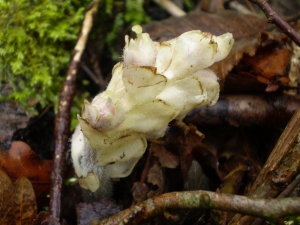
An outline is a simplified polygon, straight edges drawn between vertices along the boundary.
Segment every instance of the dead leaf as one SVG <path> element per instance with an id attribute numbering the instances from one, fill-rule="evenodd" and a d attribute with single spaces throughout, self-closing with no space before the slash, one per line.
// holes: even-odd
<path id="1" fill-rule="evenodd" d="M 200 30 L 211 33 L 215 35 L 221 35 L 227 32 L 229 32 L 233 34 L 235 40 L 245 37 L 248 37 L 259 33 L 263 31 L 267 26 L 266 20 L 258 16 L 250 15 L 246 15 L 235 11 L 229 10 L 225 10 L 217 13 L 212 14 L 204 12 L 192 12 L 183 17 L 178 18 L 173 17 L 159 22 L 156 21 L 143 25 L 143 31 L 150 34 L 150 36 L 153 40 L 161 42 L 174 38 L 180 35 L 185 32 L 193 30 Z"/>
<path id="2" fill-rule="evenodd" d="M 31 116 L 23 110 L 20 106 L 15 103 L 11 102 L 2 102 L 0 105 L 1 118 L 0 123 L 0 144 L 1 144 L 3 148 L 8 149 L 11 143 L 11 140 L 15 131 L 26 127 Z"/>
<path id="3" fill-rule="evenodd" d="M 230 164 L 230 170 L 227 175 L 223 178 L 222 183 L 221 191 L 222 193 L 235 194 L 242 194 L 241 189 L 245 184 L 243 180 L 249 169 L 243 162 L 235 159 L 233 160 L 229 160 L 226 162 L 228 167 L 228 164 Z M 222 173 L 226 170 L 222 169 Z"/>
<path id="4" fill-rule="evenodd" d="M 49 194 L 50 186 L 50 177 L 53 165 L 53 162 L 49 160 L 41 160 L 37 154 L 25 143 L 20 141 L 14 141 L 9 150 L 0 149 L 0 169 L 6 172 L 9 177 L 13 180 L 16 180 L 21 177 L 25 177 L 30 180 L 35 191 L 35 194 L 37 197 L 42 196 Z"/>
<path id="5" fill-rule="evenodd" d="M 37 209 L 33 187 L 28 179 L 24 177 L 18 179 L 14 185 L 6 174 L 6 173 L 0 170 L 0 224 L 13 225 L 28 225 L 32 224 L 32 222 L 36 215 L 36 209 Z"/>
<path id="6" fill-rule="evenodd" d="M 148 194 L 150 190 L 148 186 L 144 183 L 140 182 L 134 182 L 133 186 L 131 190 L 134 200 L 138 203 L 147 199 L 147 194 Z"/>
<path id="7" fill-rule="evenodd" d="M 154 156 L 158 157 L 159 161 L 160 162 L 162 167 L 169 168 L 176 168 L 179 164 L 179 157 L 166 150 L 164 146 L 155 143 L 151 143 L 150 147 L 150 151 L 152 151 Z"/>
<path id="8" fill-rule="evenodd" d="M 147 179 L 147 182 L 153 184 L 153 185 L 150 192 L 147 195 L 148 198 L 151 198 L 160 194 L 164 192 L 163 191 L 165 183 L 165 178 L 163 170 L 161 166 L 158 162 L 154 162 L 153 166 L 150 168 Z"/>
<path id="9" fill-rule="evenodd" d="M 184 185 L 184 189 L 189 191 L 194 190 L 209 190 L 209 180 L 206 175 L 205 175 L 201 166 L 198 162 L 194 160 L 191 165 L 190 169 L 188 173 L 186 181 Z"/>
<path id="10" fill-rule="evenodd" d="M 275 51 L 273 51 L 268 48 L 265 52 L 258 54 L 252 57 L 248 56 L 244 56 L 243 62 L 250 67 L 250 72 L 245 72 L 242 74 L 253 76 L 260 82 L 268 85 L 266 92 L 275 91 L 279 88 L 279 83 L 286 84 L 291 80 L 283 75 L 285 75 L 286 68 L 290 60 L 291 53 L 289 49 L 282 49 Z"/>
<path id="11" fill-rule="evenodd" d="M 187 125 L 182 125 L 185 123 L 181 122 L 179 127 L 181 131 L 178 138 L 176 139 L 180 155 L 180 161 L 181 169 L 183 177 L 183 180 L 186 181 L 192 164 L 192 161 L 195 160 L 194 151 L 202 145 L 201 143 L 204 136 L 202 133 L 197 130 L 197 127 L 191 124 Z"/>
<path id="12" fill-rule="evenodd" d="M 121 210 L 120 207 L 113 202 L 107 199 L 101 199 L 101 201 L 100 202 L 88 203 L 80 203 L 77 208 L 78 222 L 79 225 L 88 225 L 92 224 L 92 221 L 98 221 L 106 218 L 112 215 L 117 213 Z"/>
<path id="13" fill-rule="evenodd" d="M 235 40 L 235 42 L 229 55 L 223 60 L 213 64 L 210 68 L 216 73 L 220 80 L 221 89 L 223 90 L 225 79 L 227 75 L 240 61 L 244 55 L 254 56 L 258 47 L 265 44 L 268 40 L 274 40 L 280 43 L 283 39 L 287 40 L 285 35 L 279 32 L 273 33 L 264 33 L 268 25 L 265 19 L 254 15 L 244 14 L 231 10 L 224 10 L 219 12 L 212 14 L 201 11 L 202 12 L 192 12 L 181 18 L 171 18 L 161 21 L 152 22 L 143 26 L 143 31 L 150 34 L 151 38 L 156 41 L 162 42 L 176 37 L 187 31 L 196 30 L 200 30 L 211 33 L 215 35 L 221 35 L 227 32 L 232 33 Z"/>
<path id="14" fill-rule="evenodd" d="M 257 74 L 269 79 L 274 79 L 274 76 L 283 76 L 285 73 L 286 68 L 288 63 L 289 62 L 291 53 L 289 49 L 281 49 L 276 51 L 272 52 L 269 51 L 263 54 L 257 54 L 253 57 L 247 57 L 247 56 L 242 60 L 247 63 L 246 64 L 250 65 L 253 71 Z"/>

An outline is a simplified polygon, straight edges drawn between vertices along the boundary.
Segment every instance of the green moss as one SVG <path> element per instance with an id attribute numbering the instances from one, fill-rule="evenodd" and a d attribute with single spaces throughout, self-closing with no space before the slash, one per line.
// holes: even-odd
<path id="1" fill-rule="evenodd" d="M 12 99 L 16 101 L 20 104 L 28 111 L 34 111 L 32 105 L 39 103 L 42 108 L 52 101 L 57 107 L 58 101 L 58 94 L 65 75 L 63 73 L 69 63 L 72 50 L 76 42 L 80 27 L 83 19 L 85 6 L 83 2 L 72 0 L 59 1 L 47 0 L 34 1 L 22 0 L 0 0 L 0 80 L 1 84 L 7 84 L 12 88 L 12 92 L 7 96 L 1 96 L 0 100 Z"/>
<path id="2" fill-rule="evenodd" d="M 0 0 L 0 86 L 8 84 L 12 91 L 6 96 L 0 96 L 0 101 L 9 100 L 13 100 L 19 103 L 29 112 L 34 113 L 36 104 L 43 108 L 49 104 L 53 103 L 57 112 L 60 89 L 70 62 L 71 54 L 76 43 L 78 36 L 84 17 L 85 8 L 92 1 L 88 0 L 81 1 L 75 0 Z M 102 46 L 104 41 L 109 48 L 113 59 L 120 61 L 121 48 L 115 49 L 115 43 L 124 27 L 134 24 L 148 22 L 149 20 L 143 8 L 144 0 L 132 1 L 104 0 L 100 2 L 100 7 L 97 15 L 97 26 L 94 27 L 91 37 L 93 41 L 93 45 Z M 113 21 L 109 26 L 107 20 Z M 77 109 L 82 105 L 78 103 Z"/>

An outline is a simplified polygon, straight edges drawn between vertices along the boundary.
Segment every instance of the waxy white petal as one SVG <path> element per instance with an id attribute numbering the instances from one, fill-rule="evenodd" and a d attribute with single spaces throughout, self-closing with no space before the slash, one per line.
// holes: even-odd
<path id="1" fill-rule="evenodd" d="M 154 100 L 145 104 L 138 105 L 126 114 L 126 118 L 119 128 L 121 130 L 131 130 L 137 132 L 145 133 L 157 131 L 166 126 L 172 120 L 178 115 L 179 109 L 159 99 Z"/>
<path id="2" fill-rule="evenodd" d="M 214 105 L 217 101 L 219 97 L 219 92 L 220 90 L 217 76 L 215 74 L 212 70 L 208 69 L 205 69 L 200 71 L 192 75 L 197 78 L 202 85 L 203 89 L 204 89 L 207 96 L 207 100 L 206 100 L 205 104 L 203 104 L 195 106 L 195 107 L 204 106 L 210 106 Z"/>
<path id="3" fill-rule="evenodd" d="M 153 100 L 160 91 L 166 86 L 167 80 L 164 76 L 157 74 L 155 67 L 139 67 L 132 65 L 124 68 L 123 77 L 123 82 L 125 87 L 127 91 L 128 97 L 133 105 L 139 105 L 146 102 Z"/>
<path id="4" fill-rule="evenodd" d="M 134 41 L 133 39 L 129 40 L 127 35 L 125 38 L 125 41 L 126 45 L 124 49 L 124 66 L 132 65 L 147 66 L 155 66 L 156 57 L 157 53 L 156 45 L 150 38 L 149 34 L 143 33 L 142 34 L 142 29 L 138 24 L 131 29 L 137 34 L 137 37 Z"/>
<path id="5" fill-rule="evenodd" d="M 182 79 L 200 70 L 208 67 L 214 63 L 217 50 L 217 43 L 213 39 L 211 34 L 199 31 L 191 31 L 183 34 L 179 37 L 174 47 L 172 58 L 170 65 L 167 70 L 163 73 L 169 80 Z"/>
<path id="6" fill-rule="evenodd" d="M 213 39 L 217 42 L 218 46 L 217 51 L 215 58 L 215 62 L 217 62 L 224 59 L 229 53 L 234 43 L 233 35 L 230 33 L 225 33 L 225 34 L 218 36 L 214 36 Z"/>
<path id="7" fill-rule="evenodd" d="M 79 125 L 72 138 L 72 156 L 76 173 L 80 179 L 81 185 L 93 191 L 100 185 L 101 190 L 101 182 L 109 177 L 124 177 L 130 174 L 134 166 L 145 151 L 147 145 L 146 138 L 158 138 L 164 135 L 170 121 L 174 119 L 180 120 L 189 112 L 196 107 L 203 106 L 209 106 L 215 104 L 219 96 L 219 86 L 217 77 L 211 70 L 205 69 L 217 61 L 221 60 L 227 56 L 234 42 L 232 35 L 228 33 L 220 36 L 215 36 L 198 30 L 187 32 L 172 40 L 160 43 L 153 42 L 148 34 L 142 32 L 142 28 L 138 25 L 133 27 L 133 31 L 137 34 L 137 38 L 129 40 L 129 36 L 125 37 L 125 45 L 123 57 L 124 61 L 115 65 L 112 72 L 112 78 L 107 90 L 95 97 L 91 104 L 86 100 L 83 105 L 82 117 L 78 116 Z M 108 182 L 103 182 L 103 190 Z M 85 164 L 79 162 L 82 157 Z"/>

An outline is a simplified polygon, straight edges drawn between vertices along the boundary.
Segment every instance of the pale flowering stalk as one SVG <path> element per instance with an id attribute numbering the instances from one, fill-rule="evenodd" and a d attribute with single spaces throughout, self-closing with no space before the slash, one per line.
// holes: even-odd
<path id="1" fill-rule="evenodd" d="M 215 62 L 222 60 L 227 56 L 234 42 L 232 34 L 228 33 L 218 36 L 214 36 L 208 33 L 197 30 L 187 32 L 174 39 L 160 43 L 152 41 L 148 33 L 142 33 L 142 28 L 137 25 L 132 28 L 138 38 L 129 40 L 128 36 L 125 36 L 125 43 L 123 61 L 115 65 L 112 72 L 112 78 L 106 90 L 95 97 L 91 103 L 83 101 L 82 117 L 78 115 L 79 124 L 72 139 L 72 157 L 76 173 L 82 186 L 93 191 L 106 188 L 109 182 L 102 180 L 128 176 L 137 162 L 144 153 L 147 146 L 146 138 L 158 138 L 164 135 L 170 121 L 184 118 L 187 113 L 197 107 L 214 105 L 219 97 L 219 86 L 217 76 L 207 68 Z"/>

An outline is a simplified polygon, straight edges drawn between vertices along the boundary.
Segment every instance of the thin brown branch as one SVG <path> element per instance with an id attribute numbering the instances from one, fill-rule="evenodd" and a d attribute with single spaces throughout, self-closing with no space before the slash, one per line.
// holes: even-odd
<path id="1" fill-rule="evenodd" d="M 256 13 L 256 12 L 252 4 L 247 0 L 245 0 L 247 6 L 251 12 Z"/>
<path id="2" fill-rule="evenodd" d="M 215 106 L 209 107 L 204 107 L 198 108 L 189 113 L 185 119 L 186 122 L 201 125 L 205 124 L 214 125 L 225 123 L 235 126 L 246 126 L 261 125 L 265 124 L 270 125 L 286 125 L 300 105 L 300 96 L 292 96 L 273 94 L 267 94 L 265 95 L 221 95 Z"/>
<path id="3" fill-rule="evenodd" d="M 131 224 L 138 224 L 146 220 L 169 211 L 179 209 L 204 209 L 219 210 L 233 212 L 237 212 L 267 219 L 273 219 L 280 218 L 291 215 L 296 215 L 300 213 L 300 198 L 265 199 L 253 199 L 242 196 L 225 194 L 206 191 L 190 191 L 186 192 L 179 192 L 167 193 L 147 200 L 120 212 L 108 218 L 101 221 L 94 221 L 90 224 L 98 225 Z"/>
<path id="4" fill-rule="evenodd" d="M 248 0 L 259 6 L 260 8 L 265 14 L 267 16 L 268 22 L 276 24 L 284 33 L 288 36 L 299 46 L 300 46 L 300 37 L 298 33 L 285 21 L 277 14 L 269 4 L 267 0 Z"/>
<path id="5" fill-rule="evenodd" d="M 290 195 L 295 188 L 300 184 L 300 175 L 298 175 L 283 191 L 276 197 L 278 198 L 282 198 Z"/>
<path id="6" fill-rule="evenodd" d="M 88 68 L 86 64 L 82 62 L 80 66 L 81 66 L 81 67 L 86 73 L 93 81 L 95 83 L 99 85 L 100 82 L 94 73 Z"/>
<path id="7" fill-rule="evenodd" d="M 92 65 L 94 72 L 98 81 L 99 86 L 100 88 L 100 92 L 105 90 L 107 83 L 104 79 L 103 75 L 101 71 L 101 69 L 98 62 L 98 55 L 96 54 L 91 50 L 89 51 L 90 55 L 90 61 Z"/>
<path id="8" fill-rule="evenodd" d="M 98 5 L 98 1 L 95 1 L 88 11 L 86 12 L 80 36 L 74 50 L 72 60 L 69 69 L 67 73 L 65 82 L 63 84 L 62 91 L 60 95 L 60 101 L 58 113 L 56 117 L 55 126 L 55 151 L 54 164 L 52 173 L 51 177 L 52 183 L 50 203 L 50 215 L 58 221 L 60 216 L 61 210 L 61 192 L 62 188 L 64 171 L 65 167 L 65 152 L 68 145 L 69 134 L 70 128 L 70 110 L 73 98 L 75 94 L 75 84 L 77 71 L 80 63 L 81 56 L 85 48 L 86 42 L 93 23 L 93 17 L 97 10 Z"/>

